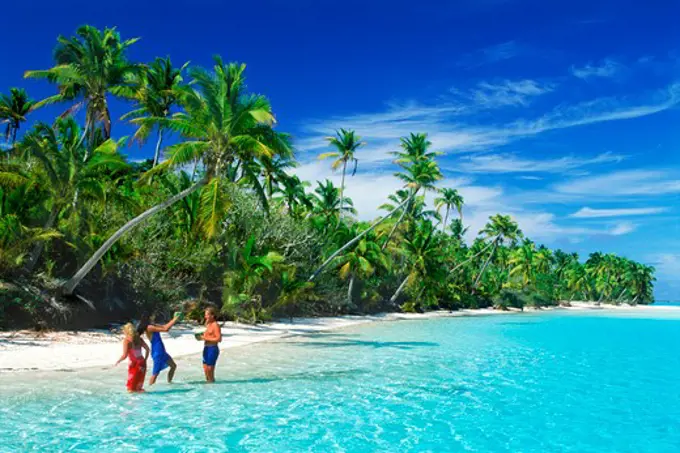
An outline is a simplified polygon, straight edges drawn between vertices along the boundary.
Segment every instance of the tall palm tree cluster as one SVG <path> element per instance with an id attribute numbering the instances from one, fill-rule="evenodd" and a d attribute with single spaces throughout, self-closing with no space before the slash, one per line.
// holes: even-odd
<path id="1" fill-rule="evenodd" d="M 25 78 L 45 79 L 57 93 L 37 102 L 16 87 L 0 97 L 0 125 L 4 126 L 0 175 L 0 279 L 11 281 L 50 282 L 57 295 L 125 296 L 136 303 L 160 310 L 175 308 L 182 300 L 220 301 L 225 316 L 257 320 L 280 315 L 334 313 L 388 309 L 419 310 L 466 307 L 552 304 L 562 300 L 650 303 L 655 269 L 614 255 L 594 253 L 583 263 L 575 255 L 538 246 L 525 237 L 510 216 L 495 215 L 471 242 L 463 217 L 464 199 L 455 188 L 447 187 L 427 134 L 413 133 L 394 146 L 395 175 L 404 184 L 379 207 L 383 214 L 372 222 L 357 221 L 354 205 L 346 190 L 358 168 L 364 143 L 354 131 L 341 129 L 328 139 L 330 151 L 322 155 L 340 175 L 339 187 L 329 179 L 311 184 L 297 178 L 292 137 L 276 129 L 276 119 L 267 97 L 247 91 L 244 64 L 228 63 L 216 56 L 211 69 L 175 64 L 167 57 L 145 64 L 129 60 L 128 50 L 138 39 L 123 40 L 115 29 L 81 26 L 73 37 L 59 37 L 54 52 L 55 65 L 50 69 L 26 71 Z M 124 155 L 129 146 L 142 145 L 154 136 L 153 157 L 143 162 L 130 162 Z M 38 122 L 24 128 L 34 110 L 62 106 L 53 123 Z M 130 106 L 121 118 L 113 118 L 108 105 L 114 97 Z M 114 138 L 116 122 L 128 122 L 136 131 L 130 138 Z M 434 207 L 427 206 L 426 195 L 434 194 Z"/>

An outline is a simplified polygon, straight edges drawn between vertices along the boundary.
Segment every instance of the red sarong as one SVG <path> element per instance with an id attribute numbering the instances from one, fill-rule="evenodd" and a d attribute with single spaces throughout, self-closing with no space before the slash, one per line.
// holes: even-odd
<path id="1" fill-rule="evenodd" d="M 128 358 L 130 359 L 128 370 L 127 391 L 137 392 L 142 391 L 146 372 L 146 364 L 140 349 L 130 351 Z"/>

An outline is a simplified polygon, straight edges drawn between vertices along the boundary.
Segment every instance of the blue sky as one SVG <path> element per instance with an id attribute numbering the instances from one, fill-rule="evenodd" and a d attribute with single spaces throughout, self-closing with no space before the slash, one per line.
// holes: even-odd
<path id="1" fill-rule="evenodd" d="M 379 2 L 304 0 L 245 2 L 210 0 L 152 2 L 143 0 L 109 2 L 28 0 L 3 6 L 0 28 L 8 39 L 3 47 L 0 89 L 25 86 L 36 99 L 54 92 L 45 82 L 22 80 L 23 70 L 48 68 L 57 34 L 71 34 L 78 25 L 117 26 L 124 37 L 142 37 L 130 52 L 138 62 L 168 55 L 176 62 L 210 66 L 212 54 L 220 53 L 225 59 L 246 62 L 249 88 L 270 96 L 282 130 L 293 132 L 302 166 L 296 171 L 306 179 L 340 178 L 314 157 L 326 149 L 323 138 L 338 127 L 355 128 L 368 144 L 359 153 L 359 173 L 348 181 L 348 190 L 363 218 L 372 218 L 387 195 L 399 187 L 388 153 L 398 146 L 398 138 L 412 132 L 428 132 L 436 149 L 444 153 L 440 161 L 447 177 L 442 185 L 458 188 L 466 199 L 465 222 L 476 232 L 491 213 L 512 213 L 525 233 L 541 243 L 586 255 L 593 250 L 617 253 L 657 266 L 657 298 L 680 298 L 680 126 L 680 3 L 672 1 L 602 1 L 466 0 L 455 2 Z M 127 151 L 133 160 L 150 156 L 152 149 L 131 147 Z M 132 129 L 117 122 L 113 135 L 128 135 Z M 45 109 L 34 117 L 47 120 L 59 110 Z M 115 102 L 113 115 L 124 114 L 126 106 Z"/>

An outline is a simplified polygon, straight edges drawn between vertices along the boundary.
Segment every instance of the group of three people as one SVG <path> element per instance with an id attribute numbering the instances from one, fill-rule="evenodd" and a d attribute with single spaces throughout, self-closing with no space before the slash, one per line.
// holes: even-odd
<path id="1" fill-rule="evenodd" d="M 144 317 L 136 328 L 132 323 L 126 324 L 123 329 L 125 336 L 123 343 L 123 352 L 116 365 L 129 358 L 127 388 L 128 392 L 142 392 L 146 374 L 147 360 L 150 354 L 153 360 L 153 372 L 148 384 L 153 386 L 162 370 L 169 367 L 168 382 L 172 383 L 177 366 L 172 358 L 165 349 L 160 333 L 169 331 L 180 318 L 176 315 L 171 321 L 164 325 L 150 324 L 148 317 Z M 196 335 L 197 340 L 204 341 L 203 358 L 203 367 L 206 381 L 210 383 L 215 382 L 215 368 L 219 353 L 218 345 L 222 339 L 221 329 L 217 322 L 216 311 L 213 307 L 208 307 L 204 313 L 206 329 L 204 333 Z M 143 337 L 147 338 L 151 344 L 150 349 Z"/>

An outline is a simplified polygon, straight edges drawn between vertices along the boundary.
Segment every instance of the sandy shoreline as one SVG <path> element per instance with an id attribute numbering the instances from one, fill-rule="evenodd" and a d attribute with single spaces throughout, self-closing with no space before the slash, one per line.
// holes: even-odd
<path id="1" fill-rule="evenodd" d="M 111 366 L 121 354 L 121 336 L 104 330 L 97 331 L 37 333 L 28 331 L 0 332 L 0 373 L 34 370 L 46 371 L 67 370 Z M 224 338 L 220 349 L 226 349 L 285 337 L 325 331 L 368 323 L 431 318 L 500 315 L 519 312 L 488 309 L 479 310 L 439 311 L 422 314 L 393 313 L 376 315 L 317 318 L 299 318 L 289 322 L 279 322 L 255 326 L 225 322 L 223 329 Z M 174 358 L 202 353 L 202 344 L 193 338 L 194 331 L 201 330 L 200 326 L 178 325 L 169 334 L 163 334 L 163 339 L 168 350 Z M 555 308 L 562 310 L 587 310 L 612 311 L 635 314 L 652 314 L 656 316 L 680 316 L 680 307 L 666 306 L 598 306 L 594 303 L 578 302 L 569 307 Z"/>

